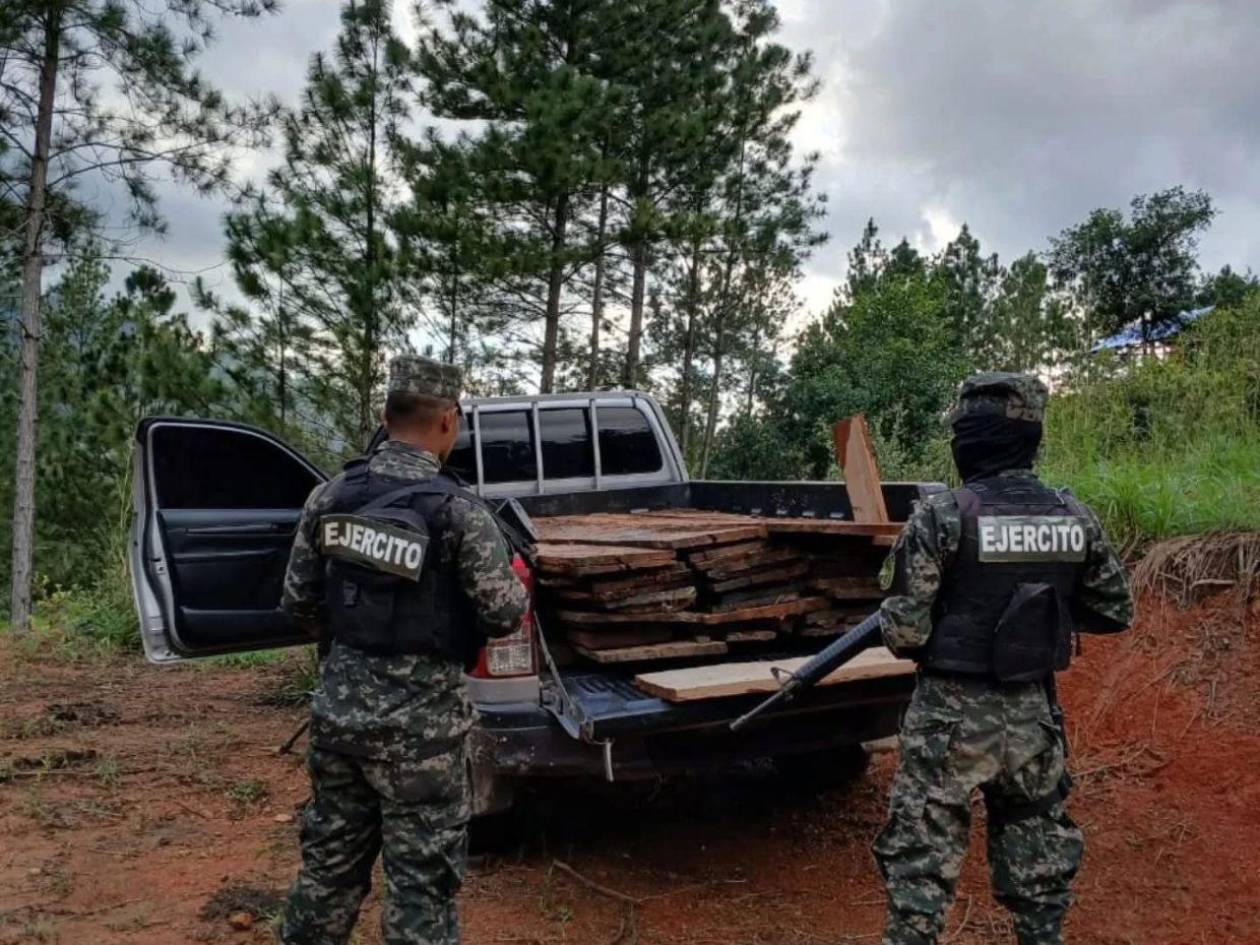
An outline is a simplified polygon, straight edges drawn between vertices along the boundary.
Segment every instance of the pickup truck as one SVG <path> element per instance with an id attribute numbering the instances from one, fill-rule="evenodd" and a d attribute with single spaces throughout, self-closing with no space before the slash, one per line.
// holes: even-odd
<path id="1" fill-rule="evenodd" d="M 612 781 L 631 780 L 767 757 L 805 772 L 860 752 L 860 743 L 895 734 L 914 679 L 897 675 L 817 690 L 735 736 L 726 724 L 759 700 L 755 695 L 672 704 L 635 689 L 630 672 L 607 666 L 558 666 L 538 613 L 514 636 L 490 642 L 467 677 L 468 693 L 479 714 L 470 752 L 476 812 L 505 810 L 519 779 L 594 777 Z M 130 556 L 132 585 L 146 656 L 154 663 L 307 643 L 278 608 L 283 575 L 299 512 L 309 492 L 328 475 L 279 438 L 251 426 L 206 419 L 150 417 L 138 424 Z M 697 481 L 689 479 L 680 451 L 659 404 L 643 393 L 626 391 L 465 400 L 465 424 L 448 464 L 490 503 L 515 498 L 530 516 L 682 508 L 844 519 L 852 516 L 844 485 L 838 483 Z M 913 500 L 938 486 L 885 482 L 883 492 L 892 520 L 904 520 Z"/>

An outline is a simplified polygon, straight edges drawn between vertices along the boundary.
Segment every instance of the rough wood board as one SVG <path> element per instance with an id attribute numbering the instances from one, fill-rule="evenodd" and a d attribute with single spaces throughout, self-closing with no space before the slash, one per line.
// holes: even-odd
<path id="1" fill-rule="evenodd" d="M 616 576 L 584 582 L 583 590 L 598 597 L 614 598 L 634 593 L 649 587 L 665 587 L 669 582 L 688 583 L 693 579 L 691 569 L 684 563 L 675 561 L 661 569 L 629 575 L 624 577 Z"/>
<path id="2" fill-rule="evenodd" d="M 716 548 L 690 552 L 687 557 L 688 562 L 698 567 L 704 567 L 744 556 L 751 556 L 771 549 L 769 543 L 763 540 L 755 540 L 723 546 Z"/>
<path id="3" fill-rule="evenodd" d="M 805 586 L 799 582 L 780 585 L 724 594 L 719 598 L 711 609 L 718 612 L 749 606 L 784 602 L 801 598 Z"/>
<path id="4" fill-rule="evenodd" d="M 837 458 L 844 474 L 846 488 L 853 513 L 853 521 L 861 523 L 887 523 L 889 519 L 876 460 L 865 418 L 861 413 L 840 421 L 832 427 Z"/>
<path id="5" fill-rule="evenodd" d="M 668 612 L 645 614 L 592 613 L 588 612 L 561 610 L 556 615 L 558 622 L 571 626 L 586 626 L 619 623 L 652 623 L 702 625 L 720 625 L 765 619 L 774 619 L 828 609 L 830 602 L 824 597 L 809 597 L 785 603 L 749 607 L 721 613 L 707 613 L 692 611 Z"/>
<path id="6" fill-rule="evenodd" d="M 623 629 L 583 630 L 568 630 L 565 637 L 569 643 L 590 650 L 599 650 L 656 644 L 662 643 L 670 640 L 673 631 L 667 627 L 632 627 Z"/>
<path id="7" fill-rule="evenodd" d="M 762 570 L 739 572 L 728 579 L 715 581 L 709 585 L 711 591 L 719 594 L 743 588 L 772 584 L 789 582 L 806 574 L 809 569 L 808 562 L 801 562 L 784 567 Z"/>
<path id="8" fill-rule="evenodd" d="M 772 642 L 778 637 L 774 631 L 766 630 L 737 630 L 726 633 L 724 639 L 728 643 Z"/>
<path id="9" fill-rule="evenodd" d="M 662 565 L 668 565 L 676 559 L 670 551 L 606 543 L 575 543 L 561 544 L 542 542 L 536 546 L 536 552 L 540 565 L 545 566 L 553 564 L 563 568 L 568 565 L 585 566 L 609 564 L 629 564 L 642 565 L 652 562 L 658 562 Z"/>
<path id="10" fill-rule="evenodd" d="M 726 544 L 765 536 L 765 528 L 753 522 L 738 526 L 721 526 L 683 530 L 654 528 L 648 523 L 634 527 L 614 525 L 560 524 L 561 519 L 543 520 L 538 527 L 540 539 L 549 544 L 560 544 L 634 546 L 642 548 L 677 550 Z"/>
<path id="11" fill-rule="evenodd" d="M 559 601 L 566 604 L 570 603 L 590 606 L 600 609 L 617 609 L 624 606 L 632 606 L 648 602 L 651 595 L 696 590 L 693 581 L 683 578 L 667 578 L 645 585 L 631 588 L 614 593 L 601 593 L 579 587 L 571 587 L 554 588 L 549 592 Z"/>
<path id="12" fill-rule="evenodd" d="M 697 566 L 709 580 L 720 581 L 740 577 L 775 566 L 781 566 L 803 562 L 801 554 L 793 549 L 775 549 L 760 553 L 712 562 L 706 565 Z"/>
<path id="13" fill-rule="evenodd" d="M 664 611 L 673 612 L 684 610 L 696 602 L 698 594 L 696 587 L 688 587 L 675 590 L 640 596 L 642 598 L 625 600 L 606 605 L 608 613 L 631 614 L 651 614 Z"/>
<path id="14" fill-rule="evenodd" d="M 773 667 L 790 673 L 804 665 L 810 657 L 800 657 L 792 659 L 723 664 L 641 674 L 635 676 L 635 684 L 644 691 L 671 702 L 683 702 L 756 693 L 773 693 L 780 687 L 771 671 Z M 821 681 L 819 685 L 825 686 L 886 676 L 910 675 L 914 673 L 914 663 L 909 660 L 899 660 L 883 647 L 865 651 Z"/>
<path id="15" fill-rule="evenodd" d="M 579 646 L 575 648 L 580 654 L 595 662 L 603 664 L 621 663 L 700 656 L 721 655 L 729 652 L 726 643 L 719 641 L 675 641 L 655 645 L 637 646 L 603 650 L 594 650 Z"/>

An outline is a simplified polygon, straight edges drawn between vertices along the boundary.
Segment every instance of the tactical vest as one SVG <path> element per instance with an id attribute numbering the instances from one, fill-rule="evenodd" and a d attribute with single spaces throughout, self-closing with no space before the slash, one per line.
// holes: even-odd
<path id="1" fill-rule="evenodd" d="M 327 611 L 332 638 L 348 646 L 377 655 L 434 653 L 471 667 L 485 641 L 477 626 L 472 607 L 461 590 L 453 562 L 441 560 L 440 543 L 445 524 L 441 506 L 454 494 L 479 502 L 450 477 L 441 474 L 428 481 L 408 484 L 370 474 L 366 458 L 348 462 L 342 480 L 332 486 L 331 505 L 320 517 L 318 543 L 325 562 Z"/>
<path id="2" fill-rule="evenodd" d="M 1058 493 L 1030 477 L 997 477 L 971 483 L 954 492 L 961 518 L 961 541 L 935 604 L 933 630 L 919 664 L 930 671 L 991 677 L 1004 681 L 1035 681 L 1067 668 L 1071 655 L 1072 620 L 1071 609 L 1088 556 L 1088 516 L 1071 495 Z"/>

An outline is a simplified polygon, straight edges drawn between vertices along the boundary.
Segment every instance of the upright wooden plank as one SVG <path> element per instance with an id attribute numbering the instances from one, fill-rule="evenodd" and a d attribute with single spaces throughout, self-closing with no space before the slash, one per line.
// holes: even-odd
<path id="1" fill-rule="evenodd" d="M 773 667 L 790 673 L 805 664 L 808 657 L 792 659 L 720 664 L 640 674 L 635 677 L 635 684 L 645 692 L 671 702 L 683 702 L 777 691 L 779 684 L 772 674 Z M 886 648 L 867 650 L 822 680 L 818 685 L 831 686 L 859 680 L 890 676 L 914 674 L 914 662 L 895 658 Z"/>
<path id="2" fill-rule="evenodd" d="M 865 418 L 861 413 L 840 421 L 833 426 L 833 435 L 837 458 L 844 474 L 846 488 L 853 511 L 853 521 L 860 523 L 888 523 L 889 518 L 882 490 L 879 473 Z"/>

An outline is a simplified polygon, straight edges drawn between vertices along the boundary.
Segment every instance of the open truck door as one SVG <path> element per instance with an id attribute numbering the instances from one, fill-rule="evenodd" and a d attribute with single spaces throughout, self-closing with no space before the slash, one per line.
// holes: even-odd
<path id="1" fill-rule="evenodd" d="M 310 639 L 291 626 L 279 607 L 284 574 L 301 509 L 312 488 L 327 478 L 324 473 L 279 439 L 253 427 L 226 422 L 175 418 L 145 418 L 138 427 L 134 474 L 134 513 L 129 553 L 133 588 L 146 656 L 154 662 L 306 643 Z"/>

